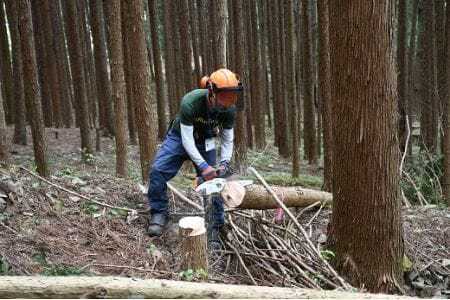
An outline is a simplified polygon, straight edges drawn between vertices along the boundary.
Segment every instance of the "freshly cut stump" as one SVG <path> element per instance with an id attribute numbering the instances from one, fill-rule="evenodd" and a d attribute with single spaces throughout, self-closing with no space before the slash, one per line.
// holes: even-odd
<path id="1" fill-rule="evenodd" d="M 181 248 L 182 262 L 180 267 L 182 271 L 190 269 L 195 270 L 203 269 L 204 271 L 208 271 L 207 240 L 205 221 L 203 217 L 185 217 L 179 220 L 179 231 L 181 242 Z"/>

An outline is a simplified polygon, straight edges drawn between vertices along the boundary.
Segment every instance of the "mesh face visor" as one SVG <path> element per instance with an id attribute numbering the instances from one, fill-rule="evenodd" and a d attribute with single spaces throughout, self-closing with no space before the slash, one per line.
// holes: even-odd
<path id="1" fill-rule="evenodd" d="M 229 87 L 219 88 L 214 84 L 212 84 L 212 90 L 214 93 L 229 92 L 234 92 L 238 93 L 243 91 L 243 87 L 242 83 L 239 83 L 238 86 L 234 87 Z"/>

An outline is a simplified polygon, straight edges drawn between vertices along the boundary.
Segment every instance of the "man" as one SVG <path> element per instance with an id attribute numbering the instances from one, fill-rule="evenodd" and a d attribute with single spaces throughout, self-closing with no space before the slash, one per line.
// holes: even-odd
<path id="1" fill-rule="evenodd" d="M 185 160 L 191 160 L 196 168 L 197 175 L 205 180 L 210 180 L 222 174 L 227 173 L 232 155 L 234 134 L 233 129 L 235 117 L 235 105 L 239 94 L 242 90 L 242 86 L 236 74 L 227 69 L 219 69 L 203 80 L 206 88 L 196 89 L 186 94 L 182 99 L 179 113 L 170 128 L 156 156 L 150 172 L 148 195 L 151 212 L 147 233 L 151 236 L 160 236 L 168 222 L 168 210 L 167 187 L 166 182 L 175 176 Z M 223 203 L 219 196 L 212 199 L 212 212 L 213 220 L 208 235 L 208 239 L 210 243 L 218 241 L 218 232 L 224 221 Z M 221 152 L 218 170 L 214 169 L 216 162 L 215 136 L 221 136 Z"/>

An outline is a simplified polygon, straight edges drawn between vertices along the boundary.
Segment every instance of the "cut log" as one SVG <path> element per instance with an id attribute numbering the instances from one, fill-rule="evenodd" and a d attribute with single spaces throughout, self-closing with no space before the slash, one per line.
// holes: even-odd
<path id="1" fill-rule="evenodd" d="M 233 182 L 228 182 L 221 194 L 225 204 L 228 208 L 249 209 L 274 209 L 279 207 L 276 202 L 270 194 L 263 186 L 254 184 L 245 187 L 245 195 L 241 201 L 239 201 L 240 196 L 236 196 L 241 192 L 236 192 L 235 188 L 229 185 Z M 306 207 L 317 202 L 327 205 L 331 204 L 332 200 L 332 194 L 327 192 L 320 191 L 298 187 L 271 187 L 287 207 Z"/>
<path id="2" fill-rule="evenodd" d="M 207 245 L 206 230 L 204 218 L 200 217 L 185 217 L 179 220 L 179 230 L 181 242 L 181 248 L 182 262 L 180 268 L 181 271 L 192 269 L 193 270 L 199 270 L 208 271 Z"/>
<path id="3" fill-rule="evenodd" d="M 316 290 L 273 287 L 237 285 L 185 282 L 167 280 L 147 279 L 105 276 L 106 277 L 64 276 L 49 277 L 45 276 L 1 276 L 0 285 L 0 298 L 167 298 L 186 298 L 197 299 L 214 298 L 231 299 L 235 298 L 248 299 L 265 299 L 269 298 L 292 299 L 306 299 L 315 298 L 338 299 L 415 299 L 406 297 L 376 294 L 365 294 L 353 292 L 331 291 L 320 291 Z"/>

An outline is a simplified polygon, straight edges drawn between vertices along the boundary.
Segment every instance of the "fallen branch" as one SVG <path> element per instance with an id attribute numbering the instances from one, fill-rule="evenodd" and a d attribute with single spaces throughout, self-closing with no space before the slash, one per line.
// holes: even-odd
<path id="1" fill-rule="evenodd" d="M 122 210 L 132 212 L 137 210 L 135 210 L 130 208 L 114 206 L 109 204 L 92 199 L 86 196 L 80 194 L 58 185 L 44 178 L 22 166 L 19 168 L 21 169 L 40 180 L 56 188 L 72 195 L 80 198 L 84 200 L 89 201 L 104 207 L 108 207 L 109 208 Z"/>
<path id="2" fill-rule="evenodd" d="M 204 210 L 202 206 L 192 201 L 175 188 L 173 185 L 168 182 L 167 183 L 167 187 L 183 201 L 188 204 L 192 206 L 201 211 L 203 211 Z"/>

